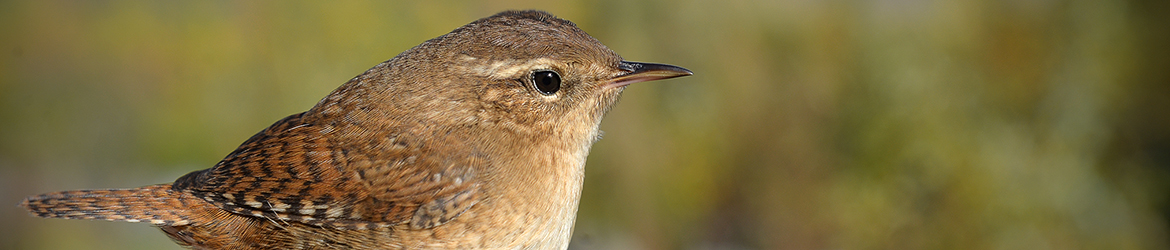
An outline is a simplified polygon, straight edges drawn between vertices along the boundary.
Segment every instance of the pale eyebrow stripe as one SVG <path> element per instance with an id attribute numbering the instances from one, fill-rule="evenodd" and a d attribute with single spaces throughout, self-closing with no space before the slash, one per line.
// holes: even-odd
<path id="1" fill-rule="evenodd" d="M 551 68 L 554 63 L 553 59 L 545 58 L 537 58 L 523 63 L 519 63 L 515 60 L 499 60 L 486 63 L 479 63 L 467 64 L 459 67 L 462 71 L 496 80 L 514 78 L 523 73 L 527 73 L 530 69 L 543 68 Z M 467 61 L 480 60 L 470 56 L 464 56 L 460 59 Z"/>

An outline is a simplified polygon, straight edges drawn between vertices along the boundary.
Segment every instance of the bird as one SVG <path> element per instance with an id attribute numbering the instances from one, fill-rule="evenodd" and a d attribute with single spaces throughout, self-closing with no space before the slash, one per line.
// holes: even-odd
<path id="1" fill-rule="evenodd" d="M 629 84 L 693 75 L 691 71 L 678 66 L 627 61 L 569 21 L 539 10 L 512 10 L 482 18 L 409 49 L 345 82 L 308 110 L 282 119 L 251 137 L 211 168 L 190 172 L 171 183 L 125 189 L 81 190 L 49 193 L 28 197 L 19 204 L 38 217 L 138 222 L 155 225 L 178 244 L 193 249 L 567 249 L 571 237 L 583 183 L 585 160 L 593 144 L 601 138 L 600 122 Z"/>

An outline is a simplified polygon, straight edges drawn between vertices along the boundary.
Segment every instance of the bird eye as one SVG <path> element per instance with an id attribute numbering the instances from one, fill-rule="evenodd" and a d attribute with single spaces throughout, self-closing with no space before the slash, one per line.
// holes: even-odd
<path id="1" fill-rule="evenodd" d="M 545 95 L 551 95 L 556 93 L 560 89 L 561 85 L 561 81 L 560 77 L 556 72 L 552 71 L 538 71 L 533 73 L 532 78 L 533 86 L 540 92 Z"/>

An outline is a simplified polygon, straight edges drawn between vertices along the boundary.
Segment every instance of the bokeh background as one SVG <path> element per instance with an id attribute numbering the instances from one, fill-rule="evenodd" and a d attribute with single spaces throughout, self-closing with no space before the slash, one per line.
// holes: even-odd
<path id="1" fill-rule="evenodd" d="M 15 205 L 25 196 L 69 189 L 130 187 L 169 182 L 185 173 L 211 166 L 246 138 L 284 116 L 305 110 L 342 82 L 412 46 L 474 20 L 507 9 L 544 9 L 572 21 L 629 60 L 669 63 L 693 69 L 695 76 L 632 86 L 601 127 L 607 132 L 590 155 L 583 199 L 571 249 L 1168 249 L 1170 199 L 1170 2 L 1162 0 L 1005 0 L 741 1 L 666 0 L 660 1 L 389 1 L 385 2 L 291 1 L 0 1 L 0 249 L 180 249 L 154 228 L 141 224 L 31 218 Z"/>

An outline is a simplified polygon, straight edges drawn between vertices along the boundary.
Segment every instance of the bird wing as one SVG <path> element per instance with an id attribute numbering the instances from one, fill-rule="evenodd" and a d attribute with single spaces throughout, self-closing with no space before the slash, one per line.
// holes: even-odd
<path id="1" fill-rule="evenodd" d="M 411 228 L 420 229 L 434 227 L 452 219 L 478 202 L 478 183 L 472 181 L 475 174 L 471 166 L 477 162 L 476 157 L 453 157 L 430 154 L 420 145 L 393 144 L 379 148 L 376 158 L 360 152 L 369 150 L 349 148 L 325 135 L 329 130 L 301 122 L 302 113 L 287 117 L 252 137 L 213 168 L 193 172 L 178 179 L 173 185 L 174 189 L 187 191 L 223 209 L 237 214 L 283 221 L 296 221 L 312 225 L 354 229 L 377 228 L 409 223 Z"/>

